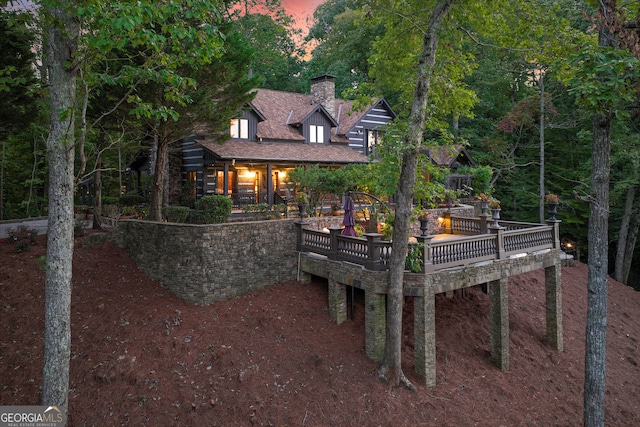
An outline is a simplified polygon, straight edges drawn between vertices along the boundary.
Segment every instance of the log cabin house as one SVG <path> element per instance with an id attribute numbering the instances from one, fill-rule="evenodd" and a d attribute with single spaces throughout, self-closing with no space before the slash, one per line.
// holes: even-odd
<path id="1" fill-rule="evenodd" d="M 287 172 L 298 166 L 315 165 L 326 167 L 341 167 L 348 164 L 367 163 L 386 127 L 396 116 L 385 99 L 379 99 L 363 111 L 355 110 L 352 102 L 335 98 L 334 76 L 324 75 L 311 80 L 311 95 L 263 89 L 257 89 L 255 98 L 240 115 L 230 121 L 229 133 L 230 139 L 222 143 L 196 134 L 182 143 L 183 163 L 183 180 L 194 183 L 195 197 L 217 194 L 228 196 L 234 201 L 234 207 L 258 203 L 278 204 L 287 202 L 290 197 L 287 187 Z"/>

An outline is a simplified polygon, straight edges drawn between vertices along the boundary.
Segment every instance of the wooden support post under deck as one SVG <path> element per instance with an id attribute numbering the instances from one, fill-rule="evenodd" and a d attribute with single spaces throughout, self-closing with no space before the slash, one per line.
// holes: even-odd
<path id="1" fill-rule="evenodd" d="M 367 357 L 376 362 L 382 361 L 384 351 L 386 336 L 386 295 L 376 293 L 368 287 L 365 291 L 365 349 Z"/>
<path id="2" fill-rule="evenodd" d="M 545 268 L 546 311 L 546 332 L 547 338 L 553 347 L 559 351 L 563 352 L 563 329 L 562 306 L 561 264 L 558 263 L 553 266 Z"/>
<path id="3" fill-rule="evenodd" d="M 436 351 L 435 318 L 435 296 L 433 287 L 426 285 L 424 291 L 425 296 L 420 296 L 414 297 L 414 338 L 415 342 L 414 359 L 416 373 L 424 377 L 426 386 L 432 388 L 436 386 Z"/>
<path id="4" fill-rule="evenodd" d="M 344 284 L 340 283 L 333 279 L 329 278 L 328 281 L 328 299 L 329 311 L 332 318 L 339 324 L 345 321 L 347 317 L 347 306 L 346 287 Z"/>
<path id="5" fill-rule="evenodd" d="M 490 325 L 491 341 L 491 354 L 494 364 L 503 371 L 509 370 L 509 323 L 508 300 L 508 279 L 504 278 L 489 283 L 490 313 L 491 327 Z"/>

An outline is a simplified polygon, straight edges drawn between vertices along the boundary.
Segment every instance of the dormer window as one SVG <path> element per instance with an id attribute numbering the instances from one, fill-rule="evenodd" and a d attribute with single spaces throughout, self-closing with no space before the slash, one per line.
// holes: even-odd
<path id="1" fill-rule="evenodd" d="M 249 139 L 249 123 L 248 119 L 240 118 L 242 119 L 231 119 L 230 124 L 230 131 L 229 131 L 231 139 Z"/>
<path id="2" fill-rule="evenodd" d="M 320 125 L 310 125 L 309 142 L 312 143 L 324 143 L 324 126 Z"/>

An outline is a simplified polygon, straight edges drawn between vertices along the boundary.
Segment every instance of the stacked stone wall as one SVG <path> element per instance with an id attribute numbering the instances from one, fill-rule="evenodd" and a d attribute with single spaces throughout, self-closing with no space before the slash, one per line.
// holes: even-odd
<path id="1" fill-rule="evenodd" d="M 132 257 L 141 270 L 184 300 L 201 305 L 207 305 L 217 301 L 232 298 L 271 285 L 297 279 L 298 255 L 296 248 L 295 219 L 259 221 L 204 225 L 195 225 L 131 220 L 120 222 L 111 239 Z M 309 228 L 317 229 L 340 225 L 341 217 L 310 218 Z"/>

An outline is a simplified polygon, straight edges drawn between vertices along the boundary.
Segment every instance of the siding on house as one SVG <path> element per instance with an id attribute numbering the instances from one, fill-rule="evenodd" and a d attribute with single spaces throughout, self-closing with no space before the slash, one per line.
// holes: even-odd
<path id="1" fill-rule="evenodd" d="M 347 133 L 349 147 L 359 152 L 367 154 L 367 143 L 366 139 L 368 131 L 373 130 L 385 131 L 386 127 L 395 117 L 395 115 L 384 100 L 380 100 L 370 109 L 362 117 Z"/>

